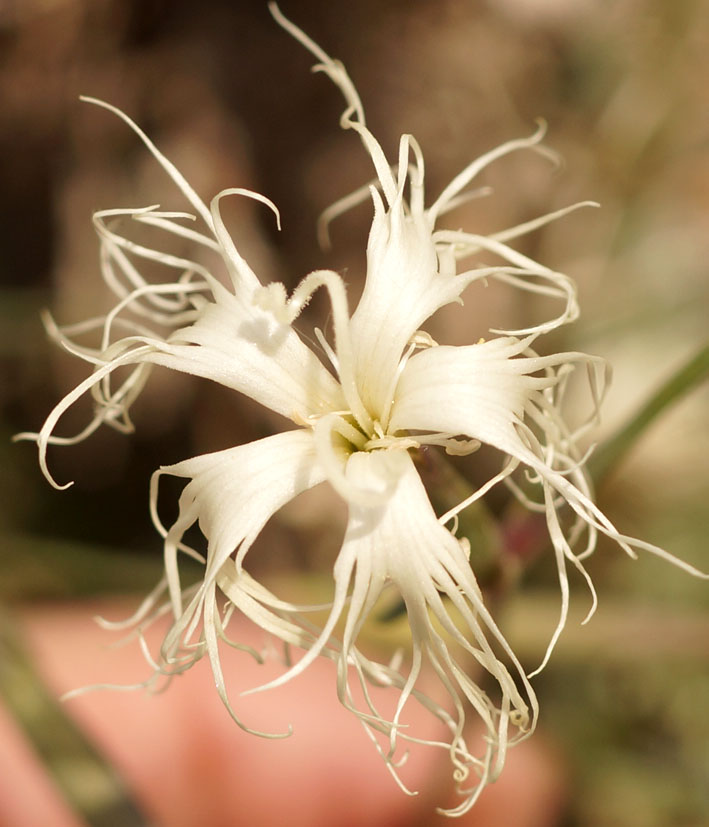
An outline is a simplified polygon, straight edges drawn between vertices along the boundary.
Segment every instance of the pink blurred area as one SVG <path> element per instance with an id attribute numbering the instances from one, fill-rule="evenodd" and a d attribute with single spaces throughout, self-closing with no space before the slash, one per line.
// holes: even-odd
<path id="1" fill-rule="evenodd" d="M 234 708 L 248 725 L 278 733 L 293 727 L 292 737 L 274 740 L 256 737 L 236 727 L 215 693 L 211 672 L 206 661 L 174 680 L 164 693 L 94 691 L 66 701 L 66 710 L 123 777 L 155 827 L 269 827 L 286 823 L 294 827 L 441 824 L 451 820 L 433 814 L 434 806 L 454 803 L 447 753 L 414 747 L 401 776 L 419 795 L 407 798 L 396 785 L 357 720 L 343 709 L 336 697 L 333 665 L 321 659 L 285 687 L 240 698 L 239 691 L 264 683 L 283 671 L 276 662 L 260 666 L 246 653 L 225 649 L 223 665 Z M 57 695 L 82 685 L 105 681 L 123 684 L 144 679 L 149 671 L 136 642 L 117 648 L 107 646 L 108 634 L 91 621 L 96 611 L 115 617 L 126 615 L 126 603 L 37 608 L 24 613 L 23 626 L 29 647 L 52 691 Z M 484 793 L 474 811 L 456 823 L 480 827 L 549 827 L 556 822 L 565 796 L 564 772 L 556 751 L 542 737 L 512 749 L 504 776 Z M 12 721 L 0 715 L 0 823 L 13 827 L 44 824 L 60 827 L 78 825 Z M 439 728 L 416 711 L 407 720 L 422 736 L 435 737 Z M 262 648 L 263 636 L 239 624 L 232 632 L 241 642 Z M 383 692 L 374 690 L 377 703 Z"/>

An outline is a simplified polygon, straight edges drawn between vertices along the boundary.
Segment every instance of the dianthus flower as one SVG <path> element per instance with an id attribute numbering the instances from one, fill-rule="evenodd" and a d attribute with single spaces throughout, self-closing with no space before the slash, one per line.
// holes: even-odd
<path id="1" fill-rule="evenodd" d="M 564 624 L 568 605 L 567 565 L 585 574 L 582 560 L 593 551 L 600 531 L 631 554 L 642 548 L 698 573 L 655 546 L 621 535 L 594 503 L 577 439 L 561 415 L 561 398 L 568 373 L 576 364 L 585 367 L 597 402 L 602 396 L 606 373 L 602 361 L 579 352 L 539 356 L 533 348 L 538 337 L 578 317 L 574 282 L 512 249 L 507 242 L 583 205 L 576 205 L 490 236 L 438 228 L 439 217 L 472 195 L 469 186 L 490 163 L 525 148 L 548 156 L 541 127 L 530 137 L 505 143 L 466 166 L 429 206 L 425 206 L 423 155 L 413 136 L 403 135 L 393 166 L 367 127 L 361 101 L 345 70 L 271 6 L 275 18 L 318 59 L 317 67 L 341 90 L 347 105 L 339 125 L 357 133 L 375 168 L 375 182 L 342 200 L 325 213 L 325 221 L 369 197 L 374 205 L 363 294 L 351 316 L 343 276 L 325 269 L 308 274 L 289 296 L 281 283 L 262 284 L 238 251 L 223 222 L 219 203 L 231 194 L 256 199 L 278 213 L 270 199 L 246 189 L 225 189 L 207 205 L 131 119 L 106 103 L 90 99 L 123 119 L 138 135 L 190 204 L 194 213 L 160 211 L 157 207 L 96 212 L 102 275 L 119 300 L 109 315 L 63 329 L 48 321 L 51 335 L 69 350 L 94 365 L 93 373 L 55 407 L 36 438 L 43 472 L 56 487 L 46 464 L 47 445 L 78 442 L 104 423 L 129 432 L 129 409 L 155 365 L 211 379 L 282 415 L 297 427 L 244 445 L 196 457 L 157 470 L 151 484 L 151 513 L 164 539 L 165 577 L 131 621 L 139 626 L 168 607 L 173 621 L 153 665 L 157 674 L 175 675 L 207 654 L 222 699 L 239 725 L 248 730 L 231 706 L 220 666 L 219 644 L 235 611 L 303 654 L 281 676 L 257 689 L 273 687 L 296 677 L 320 654 L 336 661 L 338 697 L 359 718 L 398 781 L 398 742 L 425 743 L 448 751 L 463 801 L 448 814 L 463 814 L 503 768 L 507 747 L 532 734 L 539 709 L 529 678 L 487 608 L 470 562 L 468 541 L 455 536 L 456 514 L 503 481 L 525 505 L 544 512 L 562 586 L 562 613 L 544 662 Z M 300 493 L 328 482 L 346 502 L 349 517 L 334 568 L 334 595 L 321 629 L 309 616 L 311 608 L 281 600 L 250 576 L 245 567 L 247 554 L 270 516 Z M 559 315 L 549 321 L 513 331 L 491 330 L 493 338 L 464 346 L 438 345 L 421 327 L 440 307 L 456 301 L 471 283 L 492 279 L 560 301 Z M 483 442 L 503 455 L 501 471 L 445 515 L 436 515 L 411 455 L 423 446 L 436 446 L 452 454 L 472 453 Z M 362 654 L 357 643 L 364 623 L 385 597 L 404 605 L 412 637 L 407 662 L 378 663 Z M 292 327 L 313 292 L 325 288 L 331 304 L 333 341 L 315 331 L 328 365 Z M 195 261 L 135 243 L 116 229 L 127 218 L 202 248 Z M 60 416 L 86 391 L 93 395 L 96 414 L 76 438 L 52 435 Z M 158 483 L 163 474 L 186 479 L 175 524 L 164 528 L 157 513 Z M 420 737 L 403 723 L 404 708 L 418 702 L 438 718 L 448 736 L 438 741 Z M 205 566 L 201 583 L 183 588 L 178 555 L 187 553 Z M 382 714 L 367 687 L 374 683 L 399 691 L 394 714 Z M 464 729 L 471 708 L 485 727 L 482 750 L 470 749 Z M 171 281 L 151 284 L 140 272 L 145 262 L 172 270 Z M 208 543 L 204 554 L 183 543 L 184 533 L 197 522 Z M 72 336 L 99 331 L 102 342 L 94 349 L 76 344 Z M 207 254 L 216 256 L 227 277 L 223 282 L 202 262 Z M 492 254 L 501 264 L 460 266 L 480 253 Z M 438 682 L 438 696 L 422 691 L 423 677 Z M 528 471 L 524 490 L 511 477 L 520 466 Z M 480 687 L 484 673 L 495 693 Z M 118 387 L 113 373 L 124 367 Z"/>

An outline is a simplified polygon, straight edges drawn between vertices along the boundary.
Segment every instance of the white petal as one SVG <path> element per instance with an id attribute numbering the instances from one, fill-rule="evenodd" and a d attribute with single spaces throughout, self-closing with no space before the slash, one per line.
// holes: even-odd
<path id="1" fill-rule="evenodd" d="M 345 404 L 340 386 L 290 325 L 278 323 L 272 314 L 242 302 L 220 285 L 215 283 L 210 286 L 216 302 L 202 301 L 197 320 L 191 326 L 175 331 L 166 341 L 157 335 L 132 335 L 118 339 L 101 352 L 77 349 L 77 354 L 97 365 L 95 371 L 55 406 L 38 434 L 23 434 L 19 437 L 38 441 L 41 470 L 53 485 L 60 487 L 52 478 L 46 464 L 47 444 L 65 444 L 82 440 L 104 422 L 124 431 L 132 431 L 129 410 L 147 380 L 150 365 L 159 365 L 212 380 L 245 394 L 261 404 L 302 425 L 309 416 L 342 409 Z M 54 437 L 53 432 L 61 416 L 86 392 L 91 392 L 96 402 L 96 411 L 91 423 L 75 437 Z M 114 372 L 124 366 L 134 367 L 115 389 L 111 384 Z M 105 328 L 116 321 L 110 313 L 104 321 L 96 324 Z M 118 306 L 127 304 L 124 298 Z M 64 338 L 60 331 L 56 338 Z"/>
<path id="2" fill-rule="evenodd" d="M 373 163 L 386 205 L 375 188 L 371 188 L 375 211 L 367 249 L 367 274 L 364 291 L 351 323 L 358 383 L 362 401 L 374 417 L 384 417 L 398 363 L 406 344 L 424 320 L 439 308 L 458 297 L 470 279 L 455 280 L 453 271 L 440 276 L 438 258 L 432 237 L 433 223 L 424 211 L 423 160 L 421 151 L 413 136 L 405 135 L 401 138 L 396 172 L 392 169 L 379 143 L 366 126 L 363 108 L 355 88 L 341 63 L 334 60 L 272 6 L 271 11 L 278 22 L 318 58 L 316 69 L 325 72 L 343 94 L 348 106 L 340 121 L 341 127 L 357 132 Z M 410 204 L 404 200 L 404 188 L 408 181 L 410 189 Z M 409 151 L 414 153 L 413 169 L 409 169 Z M 349 204 L 358 202 L 356 197 L 345 201 Z"/>
<path id="3" fill-rule="evenodd" d="M 171 334 L 167 345 L 149 356 L 146 361 L 210 379 L 245 394 L 261 404 L 300 423 L 309 415 L 342 408 L 344 404 L 339 385 L 314 354 L 289 325 L 277 323 L 272 314 L 252 305 L 247 305 L 223 288 L 214 286 L 215 302 L 205 304 L 196 323 Z"/>
<path id="4" fill-rule="evenodd" d="M 220 696 L 237 722 L 243 725 L 231 708 L 222 674 L 218 648 L 222 627 L 215 599 L 218 582 L 227 583 L 230 601 L 255 623 L 291 642 L 305 643 L 313 637 L 298 636 L 296 628 L 253 599 L 254 583 L 242 567 L 244 557 L 267 521 L 280 507 L 303 491 L 321 482 L 325 477 L 317 465 L 312 436 L 308 430 L 283 433 L 228 450 L 199 456 L 162 468 L 152 477 L 151 498 L 154 522 L 165 538 L 165 570 L 174 619 L 161 648 L 161 662 L 168 672 L 174 663 L 183 669 L 206 652 L 209 656 Z M 183 534 L 197 521 L 208 541 L 204 577 L 197 588 L 183 592 L 179 571 L 178 552 L 188 550 L 182 543 Z M 156 503 L 159 478 L 164 474 L 191 479 L 180 496 L 178 517 L 169 530 L 164 529 L 157 515 Z M 202 642 L 195 644 L 192 639 L 201 626 Z M 190 598 L 183 608 L 183 594 Z"/>
<path id="5" fill-rule="evenodd" d="M 392 459 L 396 458 L 399 479 L 395 491 L 377 508 L 351 506 L 347 529 L 337 566 L 345 573 L 355 567 L 363 567 L 370 573 L 366 599 L 355 591 L 352 595 L 344 638 L 345 647 L 352 643 L 351 632 L 359 622 L 363 606 L 377 596 L 386 583 L 392 583 L 406 603 L 414 639 L 421 643 L 427 642 L 433 630 L 428 615 L 428 607 L 448 626 L 438 592 L 444 593 L 460 612 L 471 633 L 468 643 L 489 654 L 490 650 L 480 621 L 493 631 L 493 638 L 500 634 L 483 603 L 480 591 L 463 548 L 456 538 L 439 523 L 410 455 L 402 451 L 355 453 L 348 462 L 348 476 L 362 486 L 379 477 L 389 478 L 392 473 Z M 458 641 L 462 638 L 451 626 L 447 629 Z M 500 635 L 499 640 L 514 659 Z"/>
<path id="6" fill-rule="evenodd" d="M 375 416 L 383 416 L 393 378 L 403 351 L 416 330 L 440 307 L 458 298 L 467 282 L 449 274 L 441 274 L 429 224 L 423 212 L 417 216 L 406 216 L 401 197 L 387 210 L 375 193 L 375 211 L 367 249 L 367 275 L 363 294 L 351 321 L 352 338 L 355 345 L 358 377 L 364 403 Z"/>
<path id="7" fill-rule="evenodd" d="M 554 378 L 528 376 L 532 372 L 541 370 L 549 365 L 549 358 L 516 358 L 529 346 L 529 341 L 508 337 L 501 337 L 480 344 L 463 347 L 438 346 L 418 353 L 409 359 L 399 379 L 390 425 L 390 431 L 416 429 L 467 435 L 492 445 L 508 453 L 515 454 L 510 448 L 520 442 L 515 427 L 524 417 L 526 404 L 532 395 L 554 384 Z"/>
<path id="8" fill-rule="evenodd" d="M 254 540 L 273 513 L 301 492 L 322 482 L 326 476 L 317 463 L 312 433 L 306 429 L 282 433 L 230 449 L 195 457 L 161 469 L 154 475 L 153 494 L 155 498 L 157 481 L 164 474 L 190 479 L 181 495 L 179 516 L 167 535 L 170 556 L 174 555 L 185 531 L 197 521 L 208 542 L 205 580 L 213 580 L 218 571 L 235 551 L 239 565 Z"/>
<path id="9" fill-rule="evenodd" d="M 448 726 L 450 739 L 446 745 L 459 781 L 474 768 L 479 782 L 466 794 L 470 800 L 500 771 L 506 745 L 526 736 L 533 729 L 537 711 L 536 699 L 521 667 L 489 613 L 461 544 L 438 522 L 412 460 L 406 451 L 355 452 L 348 461 L 347 474 L 353 486 L 364 489 L 389 486 L 395 472 L 399 480 L 388 497 L 383 496 L 379 507 L 366 507 L 351 501 L 346 535 L 334 569 L 336 587 L 331 614 L 318 641 L 291 670 L 266 687 L 278 686 L 298 674 L 328 645 L 340 616 L 346 615 L 338 671 L 338 693 L 364 724 L 389 734 L 392 753 L 384 755 L 393 770 L 393 752 L 399 739 L 442 747 L 443 743 L 427 741 L 400 724 L 403 710 L 410 698 L 422 704 Z M 354 708 L 348 682 L 348 665 L 363 664 L 356 642 L 361 628 L 386 587 L 393 588 L 405 603 L 412 634 L 412 660 L 407 673 L 400 676 L 380 665 L 390 683 L 402 690 L 394 718 L 383 717 L 369 699 L 365 709 Z M 462 735 L 468 704 L 481 717 L 488 734 L 482 759 L 470 754 Z M 440 707 L 422 693 L 419 682 L 425 662 L 439 678 L 443 691 L 449 695 L 454 712 Z M 466 672 L 474 660 L 499 683 L 498 699 L 491 699 Z M 517 674 L 515 680 L 500 660 L 502 654 L 512 662 Z M 508 725 L 514 724 L 519 731 L 508 735 Z"/>
<path id="10" fill-rule="evenodd" d="M 429 660 L 458 709 L 458 719 L 451 728 L 451 746 L 460 750 L 453 762 L 466 774 L 478 761 L 456 739 L 457 726 L 464 724 L 466 700 L 481 717 L 493 748 L 483 760 L 484 770 L 478 773 L 482 785 L 501 769 L 497 748 L 503 753 L 508 737 L 506 724 L 500 728 L 501 709 L 512 710 L 524 733 L 533 727 L 537 702 L 521 667 L 484 605 L 479 587 L 461 544 L 438 521 L 411 458 L 406 453 L 396 452 L 404 459 L 396 492 L 378 509 L 352 508 L 336 575 L 350 580 L 352 590 L 342 643 L 345 654 L 354 645 L 360 628 L 386 584 L 392 584 L 405 603 L 412 634 L 413 661 L 394 721 L 398 718 L 410 694 L 416 687 L 420 660 Z M 381 453 L 354 454 L 347 469 L 354 480 L 367 480 L 388 460 Z M 470 654 L 499 684 L 499 699 L 488 697 L 468 675 Z M 504 652 L 517 670 L 516 683 L 496 652 Z M 399 737 L 415 736 L 407 731 L 399 731 Z M 478 794 L 477 786 L 469 797 Z"/>
<path id="11" fill-rule="evenodd" d="M 590 484 L 574 440 L 549 390 L 572 362 L 584 363 L 590 368 L 596 367 L 599 360 L 581 353 L 565 353 L 544 357 L 515 357 L 526 350 L 528 342 L 505 337 L 482 344 L 461 348 L 439 347 L 418 353 L 408 361 L 401 375 L 390 425 L 390 429 L 416 429 L 457 433 L 476 438 L 499 449 L 535 472 L 534 480 L 540 487 L 540 510 L 544 512 L 556 558 L 562 595 L 561 616 L 542 664 L 546 662 L 566 620 L 569 596 L 566 566 L 569 562 L 587 580 L 593 599 L 590 615 L 595 609 L 595 591 L 581 561 L 595 549 L 597 532 L 605 534 L 633 557 L 635 548 L 645 550 L 699 577 L 708 576 L 656 546 L 621 534 L 592 500 Z M 565 530 L 558 512 L 565 503 L 573 510 L 575 521 Z M 586 546 L 578 555 L 571 548 L 586 530 Z M 517 491 L 526 504 L 535 505 Z M 538 371 L 543 373 L 537 377 L 528 375 Z"/>
<path id="12" fill-rule="evenodd" d="M 172 329 L 189 321 L 191 325 L 175 331 L 162 346 L 162 336 L 145 330 L 146 338 L 156 341 L 156 350 L 141 360 L 213 379 L 298 422 L 315 413 L 341 408 L 341 394 L 334 379 L 288 324 L 280 324 L 256 305 L 252 298 L 263 286 L 239 253 L 224 224 L 220 211 L 221 198 L 237 195 L 265 203 L 278 217 L 276 206 L 263 195 L 240 188 L 228 188 L 214 197 L 208 209 L 172 163 L 164 157 L 139 127 L 118 109 L 95 99 L 86 99 L 113 112 L 132 128 L 176 184 L 206 225 L 208 234 L 186 228 L 179 222 L 194 216 L 172 212 L 158 212 L 156 208 L 103 210 L 93 217 L 101 242 L 103 277 L 122 301 L 105 319 L 101 358 L 106 363 L 114 354 L 108 350 L 112 322 L 121 323 L 123 311 L 134 311 Z M 131 217 L 221 254 L 232 282 L 233 293 L 228 292 L 202 263 L 137 243 L 114 230 L 115 219 Z M 166 284 L 151 284 L 139 271 L 144 261 L 167 268 Z M 214 302 L 192 295 L 197 290 L 213 294 Z M 125 338 L 112 345 L 123 354 Z"/>

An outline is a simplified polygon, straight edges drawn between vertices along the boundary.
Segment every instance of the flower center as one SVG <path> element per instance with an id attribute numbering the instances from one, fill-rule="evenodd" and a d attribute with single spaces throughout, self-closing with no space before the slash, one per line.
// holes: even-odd
<path id="1" fill-rule="evenodd" d="M 339 378 L 347 409 L 309 417 L 304 421 L 296 419 L 297 423 L 313 429 L 322 453 L 327 443 L 327 452 L 333 460 L 336 454 L 342 459 L 359 451 L 363 452 L 418 449 L 423 445 L 440 445 L 451 455 L 464 455 L 475 451 L 481 445 L 477 440 L 463 439 L 454 434 L 441 433 L 417 435 L 389 433 L 388 428 L 398 382 L 410 357 L 417 348 L 437 346 L 434 340 L 422 330 L 414 335 L 395 372 L 381 411 L 374 415 L 363 404 L 358 383 L 353 344 L 350 337 L 349 316 L 344 284 L 340 276 L 332 271 L 315 271 L 303 279 L 289 299 L 283 284 L 272 283 L 255 291 L 253 298 L 254 305 L 270 313 L 281 324 L 293 324 L 317 288 L 324 287 L 328 292 L 331 300 L 335 337 L 334 351 L 326 342 L 321 333 L 318 337 Z"/>
<path id="2" fill-rule="evenodd" d="M 379 420 L 374 420 L 373 425 L 373 434 L 366 442 L 363 450 L 367 451 L 397 449 L 401 450 L 416 449 L 420 447 L 420 442 L 408 436 L 398 436 L 386 434 Z"/>

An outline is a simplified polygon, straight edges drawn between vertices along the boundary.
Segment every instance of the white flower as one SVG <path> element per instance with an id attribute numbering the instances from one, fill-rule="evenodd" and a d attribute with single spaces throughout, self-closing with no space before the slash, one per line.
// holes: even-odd
<path id="1" fill-rule="evenodd" d="M 156 208 L 102 210 L 94 218 L 101 245 L 101 273 L 120 301 L 107 316 L 62 329 L 48 322 L 52 336 L 95 367 L 93 373 L 54 408 L 37 438 L 42 469 L 55 486 L 46 464 L 46 446 L 83 439 L 103 423 L 130 431 L 129 409 L 155 364 L 208 378 L 247 395 L 298 427 L 242 446 L 192 458 L 155 472 L 150 490 L 153 520 L 164 537 L 165 577 L 131 622 L 148 622 L 167 590 L 173 621 L 154 667 L 159 674 L 175 674 L 208 654 L 220 694 L 235 719 L 221 672 L 219 644 L 230 616 L 237 610 L 273 636 L 306 652 L 266 689 L 293 679 L 321 654 L 337 662 L 337 694 L 370 732 L 384 733 L 385 742 L 372 738 L 397 779 L 397 742 L 424 742 L 447 750 L 464 800 L 450 814 L 464 813 L 502 768 L 507 748 L 533 731 L 539 708 L 528 677 L 486 607 L 469 560 L 467 543 L 446 527 L 460 511 L 502 481 L 526 504 L 545 513 L 563 592 L 561 617 L 544 662 L 564 624 L 568 605 L 567 564 L 585 574 L 581 560 L 593 551 L 598 531 L 614 539 L 631 555 L 637 547 L 677 562 L 660 548 L 621 535 L 594 504 L 575 433 L 566 428 L 559 409 L 566 376 L 575 364 L 586 366 L 596 398 L 602 398 L 606 368 L 595 358 L 575 352 L 539 357 L 532 348 L 536 338 L 578 316 L 573 282 L 513 250 L 506 242 L 582 205 L 576 205 L 489 237 L 437 228 L 439 217 L 472 194 L 467 187 L 488 164 L 514 151 L 528 149 L 550 155 L 540 144 L 544 129 L 496 148 L 469 165 L 426 208 L 422 151 L 412 136 L 404 135 L 393 167 L 367 128 L 360 100 L 345 70 L 271 7 L 276 20 L 317 57 L 318 66 L 342 91 L 347 105 L 340 126 L 357 132 L 375 167 L 376 181 L 328 210 L 326 220 L 370 196 L 374 206 L 363 295 L 350 317 L 344 280 L 332 270 L 311 272 L 288 297 L 282 284 L 263 285 L 238 252 L 220 217 L 221 198 L 240 194 L 277 208 L 265 197 L 243 189 L 225 189 L 207 206 L 137 126 L 112 106 L 93 100 L 128 122 L 177 185 L 195 213 L 164 212 Z M 311 608 L 282 601 L 254 580 L 244 568 L 248 551 L 269 517 L 298 494 L 327 481 L 348 504 L 348 524 L 334 568 L 334 596 L 322 629 L 307 618 Z M 560 312 L 550 321 L 514 331 L 494 330 L 491 340 L 458 347 L 439 345 L 419 329 L 438 308 L 457 300 L 470 284 L 489 278 L 518 289 L 560 300 Z M 439 446 L 451 453 L 470 453 L 482 442 L 503 454 L 502 470 L 466 500 L 441 517 L 435 514 L 411 456 L 421 446 Z M 386 596 L 404 602 L 411 630 L 411 650 L 406 665 L 371 661 L 356 646 L 364 622 Z M 335 341 L 315 331 L 331 365 L 324 364 L 293 328 L 293 322 L 319 287 L 329 292 Z M 133 243 L 114 228 L 125 218 L 192 242 L 201 251 L 194 261 Z M 89 390 L 97 404 L 93 421 L 76 437 L 64 439 L 52 435 L 62 413 Z M 443 741 L 425 741 L 400 723 L 409 702 L 420 703 L 441 721 L 449 733 Z M 158 482 L 165 474 L 187 479 L 174 525 L 163 528 L 157 513 Z M 400 690 L 394 715 L 381 714 L 366 689 L 368 681 Z M 200 584 L 183 590 L 177 557 L 184 552 L 205 564 Z M 481 755 L 469 748 L 463 729 L 471 707 L 487 731 Z M 166 283 L 148 283 L 139 270 L 143 262 L 161 265 L 174 273 Z M 208 542 L 205 555 L 183 544 L 185 532 L 197 521 Z M 448 705 L 421 692 L 422 675 L 436 676 Z M 99 330 L 101 343 L 94 350 L 74 343 L 71 336 Z M 498 264 L 460 268 L 460 262 L 480 253 L 492 254 Z M 228 289 L 203 262 L 210 255 L 219 259 L 228 277 Z M 520 465 L 528 470 L 526 494 L 511 477 Z M 498 691 L 488 694 L 479 687 L 481 672 L 486 672 Z M 364 708 L 356 707 L 351 681 L 364 688 Z M 112 375 L 121 366 L 129 369 L 115 388 Z M 539 499 L 529 499 L 529 484 L 537 488 Z M 574 515 L 569 526 L 561 515 L 564 510 Z"/>

